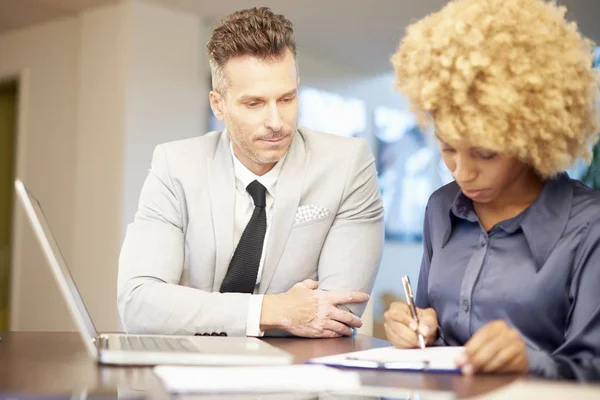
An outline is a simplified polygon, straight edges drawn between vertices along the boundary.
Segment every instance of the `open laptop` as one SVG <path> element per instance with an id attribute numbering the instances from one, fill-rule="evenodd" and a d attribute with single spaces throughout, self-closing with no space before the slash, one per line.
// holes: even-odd
<path id="1" fill-rule="evenodd" d="M 293 357 L 289 354 L 256 338 L 236 337 L 145 335 L 113 334 L 101 334 L 97 332 L 58 246 L 52 234 L 39 202 L 26 188 L 22 181 L 17 179 L 15 183 L 16 192 L 48 262 L 53 275 L 73 317 L 89 354 L 101 364 L 136 365 L 177 364 L 186 365 L 271 365 L 292 363 Z"/>

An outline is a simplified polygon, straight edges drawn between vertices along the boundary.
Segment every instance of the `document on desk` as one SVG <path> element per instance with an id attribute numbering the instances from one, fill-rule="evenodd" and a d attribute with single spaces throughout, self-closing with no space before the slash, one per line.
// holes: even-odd
<path id="1" fill-rule="evenodd" d="M 343 390 L 355 390 L 360 388 L 360 378 L 357 372 L 349 371 L 343 371 L 321 365 L 293 365 L 289 366 L 267 367 L 204 367 L 182 366 L 160 366 L 154 367 L 154 371 L 168 391 L 172 393 L 235 393 L 243 392 L 247 393 L 300 392 L 317 392 Z"/>
<path id="2" fill-rule="evenodd" d="M 398 349 L 391 346 L 386 347 L 331 356 L 315 358 L 308 361 L 309 364 L 321 364 L 331 366 L 354 368 L 384 369 L 401 370 L 414 370 L 426 372 L 458 372 L 460 371 L 455 362 L 458 356 L 464 351 L 464 347 L 428 347 L 424 349 Z"/>

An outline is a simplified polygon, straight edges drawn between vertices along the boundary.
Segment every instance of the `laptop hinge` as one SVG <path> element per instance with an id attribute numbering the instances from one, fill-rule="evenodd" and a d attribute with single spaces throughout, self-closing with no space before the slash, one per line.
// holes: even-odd
<path id="1" fill-rule="evenodd" d="M 98 349 L 108 349 L 108 339 L 106 336 L 102 336 L 102 335 L 93 339 Z"/>

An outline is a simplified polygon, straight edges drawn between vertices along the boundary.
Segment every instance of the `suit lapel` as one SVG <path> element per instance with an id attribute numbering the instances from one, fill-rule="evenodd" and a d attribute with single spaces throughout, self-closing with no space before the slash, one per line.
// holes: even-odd
<path id="1" fill-rule="evenodd" d="M 258 292 L 265 293 L 272 279 L 275 272 L 291 230 L 301 197 L 305 172 L 308 165 L 310 154 L 305 152 L 304 141 L 299 131 L 297 131 L 284 162 L 278 180 L 275 201 L 273 207 L 273 213 L 261 279 Z"/>
<path id="2" fill-rule="evenodd" d="M 233 251 L 233 241 L 235 206 L 235 178 L 233 168 L 233 163 L 226 130 L 221 135 L 216 147 L 214 157 L 208 160 L 207 163 L 211 208 L 215 238 L 216 261 L 213 285 L 213 291 L 219 291 L 222 282 L 227 271 L 228 267 Z"/>

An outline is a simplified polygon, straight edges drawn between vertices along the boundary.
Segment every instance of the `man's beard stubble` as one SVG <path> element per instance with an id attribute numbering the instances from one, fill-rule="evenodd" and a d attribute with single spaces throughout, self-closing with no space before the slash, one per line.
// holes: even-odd
<path id="1" fill-rule="evenodd" d="M 245 138 L 247 137 L 243 131 L 236 130 L 236 133 L 231 132 L 230 137 L 243 153 L 254 162 L 258 164 L 270 164 L 278 162 L 289 149 L 291 142 L 287 144 L 287 147 L 282 154 L 272 157 L 264 157 L 254 151 L 251 145 L 253 141 L 264 140 L 275 140 L 284 138 L 293 134 L 293 131 L 289 130 L 283 130 L 279 132 L 270 131 L 269 133 L 258 136 L 253 136 L 247 140 L 243 139 L 239 140 L 240 137 Z M 238 137 L 238 133 L 242 133 Z"/>

